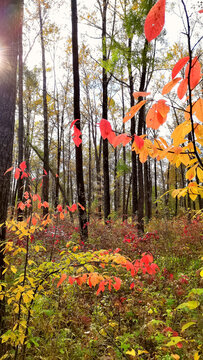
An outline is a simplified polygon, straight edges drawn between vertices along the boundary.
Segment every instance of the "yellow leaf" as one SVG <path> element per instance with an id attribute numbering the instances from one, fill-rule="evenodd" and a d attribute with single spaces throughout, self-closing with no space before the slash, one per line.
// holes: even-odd
<path id="1" fill-rule="evenodd" d="M 200 305 L 199 301 L 190 301 L 183 303 L 178 306 L 177 309 L 181 309 L 188 308 L 191 310 L 195 309 Z"/>
<path id="2" fill-rule="evenodd" d="M 148 354 L 149 352 L 145 350 L 138 350 L 138 356 L 144 354 Z"/>
<path id="3" fill-rule="evenodd" d="M 13 265 L 11 267 L 11 271 L 15 274 L 17 271 L 16 267 Z"/>
<path id="4" fill-rule="evenodd" d="M 194 360 L 199 360 L 200 358 L 199 354 L 198 353 L 197 351 L 194 355 Z"/>
<path id="5" fill-rule="evenodd" d="M 195 177 L 196 173 L 196 169 L 198 165 L 197 163 L 196 165 L 195 165 L 189 169 L 186 173 L 185 177 L 187 178 L 185 179 L 191 180 Z"/>
<path id="6" fill-rule="evenodd" d="M 181 357 L 177 354 L 171 354 L 171 357 L 176 360 L 179 360 L 180 358 Z"/>
<path id="7" fill-rule="evenodd" d="M 171 136 L 172 140 L 173 138 L 174 146 L 178 146 L 182 143 L 186 141 L 185 138 L 186 135 L 191 132 L 191 128 L 192 129 L 190 120 L 187 120 L 176 127 Z"/>
<path id="8" fill-rule="evenodd" d="M 199 167 L 197 167 L 197 176 L 200 182 L 203 182 L 203 170 Z"/>
<path id="9" fill-rule="evenodd" d="M 136 355 L 135 351 L 133 348 L 131 351 L 127 351 L 126 354 L 129 355 L 133 356 L 134 358 Z"/>
<path id="10" fill-rule="evenodd" d="M 189 322 L 185 324 L 184 324 L 181 329 L 181 332 L 183 332 L 188 328 L 191 326 L 197 324 L 194 322 Z"/>
<path id="11" fill-rule="evenodd" d="M 197 197 L 197 195 L 195 194 L 189 193 L 189 195 L 192 201 L 195 201 Z"/>
<path id="12" fill-rule="evenodd" d="M 35 247 L 35 251 L 38 252 L 39 252 L 40 247 L 37 245 Z"/>
<path id="13" fill-rule="evenodd" d="M 203 270 L 201 270 L 200 275 L 203 279 Z"/>

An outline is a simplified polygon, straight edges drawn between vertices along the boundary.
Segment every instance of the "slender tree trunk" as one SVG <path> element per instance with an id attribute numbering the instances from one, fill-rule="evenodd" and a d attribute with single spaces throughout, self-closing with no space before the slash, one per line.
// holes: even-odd
<path id="1" fill-rule="evenodd" d="M 20 0 L 20 26 L 19 30 L 18 51 L 18 90 L 19 88 L 18 95 L 19 96 L 18 103 L 19 116 L 18 133 L 18 164 L 22 163 L 23 159 L 24 149 L 24 124 L 23 119 L 24 115 L 23 110 L 23 48 L 22 44 L 23 24 L 23 13 L 24 1 Z M 18 183 L 18 202 L 22 201 L 23 197 L 23 178 L 22 180 L 19 176 Z M 17 217 L 18 221 L 22 221 L 23 219 L 23 211 L 19 208 L 18 207 L 17 213 Z"/>
<path id="2" fill-rule="evenodd" d="M 138 204 L 137 183 L 137 162 L 136 155 L 135 151 L 132 151 L 131 157 L 132 165 L 132 220 L 135 220 L 135 218 L 137 214 Z M 128 40 L 128 53 L 129 51 L 128 60 L 128 73 L 129 77 L 130 93 L 130 104 L 131 108 L 135 104 L 133 95 L 134 89 L 134 81 L 132 73 L 132 64 L 131 66 L 132 58 L 132 40 L 130 37 Z M 135 117 L 132 117 L 131 122 L 131 130 L 132 142 L 134 141 L 135 127 Z"/>
<path id="3" fill-rule="evenodd" d="M 0 169 L 0 224 L 5 223 L 7 215 L 7 211 L 10 187 L 10 172 L 5 175 L 4 174 L 7 169 L 11 167 L 12 163 L 13 142 L 14 136 L 15 111 L 16 97 L 16 71 L 17 63 L 18 41 L 19 17 L 19 12 L 20 2 L 15 0 L 1 0 L 0 5 L 0 25 L 1 45 L 4 50 L 5 48 L 3 64 L 4 68 L 0 73 L 0 152 L 1 156 Z M 3 281 L 4 277 L 3 273 L 4 267 L 4 255 L 2 251 L 2 246 L 5 240 L 6 232 L 5 226 L 4 225 L 0 227 L 0 244 L 1 248 L 0 255 L 0 281 Z M 4 323 L 5 305 L 4 300 L 0 300 L 0 336 L 4 331 Z M 4 352 L 2 343 L 0 341 L 0 356 L 3 356 Z"/>
<path id="4" fill-rule="evenodd" d="M 78 48 L 78 33 L 77 10 L 77 0 L 71 0 L 72 27 L 72 41 L 73 63 L 73 73 L 74 95 L 74 119 L 79 119 L 76 123 L 77 128 L 80 130 L 80 89 L 79 71 Z M 84 241 L 88 239 L 88 230 L 86 225 L 87 221 L 86 208 L 85 192 L 83 174 L 83 167 L 82 146 L 82 142 L 79 146 L 75 146 L 76 156 L 76 170 L 77 188 L 78 202 L 84 207 L 84 211 L 80 206 L 79 209 L 79 218 L 81 237 Z"/>
<path id="5" fill-rule="evenodd" d="M 126 207 L 126 173 L 124 168 L 123 175 L 123 207 L 122 214 L 123 212 L 122 219 L 124 222 L 127 218 Z M 122 115 L 124 119 L 125 113 L 125 108 L 124 93 L 123 82 L 121 86 L 122 100 Z M 126 164 L 126 149 L 124 145 L 123 147 L 123 161 L 124 167 Z M 123 133 L 125 133 L 125 123 L 123 123 Z"/>
<path id="6" fill-rule="evenodd" d="M 43 24 L 41 7 L 41 3 L 39 1 L 38 9 L 39 13 L 40 29 L 41 47 L 42 59 L 43 81 L 43 105 L 44 127 L 44 160 L 43 164 L 44 168 L 42 192 L 43 194 L 43 201 L 49 202 L 49 154 L 48 133 L 48 116 L 47 95 L 46 67 L 45 52 L 44 40 L 43 29 Z M 43 214 L 45 217 L 48 213 L 48 208 L 43 207 Z"/>
<path id="7" fill-rule="evenodd" d="M 88 150 L 89 156 L 88 173 L 88 221 L 90 221 L 91 210 L 92 194 L 92 154 L 91 137 L 91 125 L 89 120 L 88 122 L 88 140 L 89 144 Z"/>
<path id="8" fill-rule="evenodd" d="M 157 168 L 156 164 L 157 165 L 156 163 L 157 161 L 155 157 L 154 162 L 154 181 L 155 197 L 155 205 L 156 209 L 155 212 L 157 215 L 158 211 L 158 205 L 157 200 L 158 196 L 157 187 Z"/>
<path id="9" fill-rule="evenodd" d="M 110 192 L 109 169 L 109 160 L 108 145 L 108 141 L 107 139 L 103 139 L 103 171 L 104 193 L 104 217 L 105 221 L 107 221 L 109 217 L 110 213 Z M 103 90 L 102 113 L 102 118 L 107 119 L 108 115 L 108 94 L 107 90 L 108 86 L 108 82 L 107 73 L 104 67 L 103 66 L 102 73 L 102 86 Z M 104 63 L 107 59 L 106 38 L 106 25 L 107 21 L 106 17 L 107 13 L 107 0 L 103 0 L 102 26 L 102 45 L 103 61 Z"/>

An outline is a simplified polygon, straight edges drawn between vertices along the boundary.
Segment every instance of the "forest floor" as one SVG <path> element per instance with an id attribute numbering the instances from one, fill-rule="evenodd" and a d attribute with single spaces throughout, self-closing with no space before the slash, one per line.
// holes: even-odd
<path id="1" fill-rule="evenodd" d="M 87 359 L 96 360 L 121 359 L 196 360 L 201 359 L 202 324 L 201 312 L 202 282 L 202 252 L 203 229 L 201 219 L 183 217 L 169 219 L 154 218 L 147 226 L 147 232 L 142 236 L 138 236 L 135 225 L 115 220 L 106 225 L 97 219 L 93 219 L 88 226 L 89 237 L 88 244 L 83 244 L 80 240 L 79 230 L 75 224 L 66 220 L 51 225 L 43 231 L 36 231 L 31 238 L 27 276 L 31 285 L 37 278 L 39 273 L 49 271 L 51 275 L 38 290 L 32 306 L 26 343 L 26 360 L 44 359 L 49 360 L 80 360 Z M 19 254 L 9 259 L 10 266 L 16 267 L 17 275 L 13 270 L 14 281 L 19 273 L 24 271 L 24 262 Z M 15 305 L 11 300 L 7 320 L 13 326 L 12 310 Z M 15 246 L 26 247 L 16 236 L 12 235 Z M 31 307 L 27 298 L 23 294 L 24 306 Z M 144 260 L 141 267 L 135 271 L 136 266 L 144 256 Z M 87 272 L 95 275 L 84 275 L 84 265 Z M 55 273 L 51 274 L 52 265 L 56 267 Z M 13 287 L 16 283 L 10 279 Z M 102 254 L 104 260 L 99 259 Z"/>

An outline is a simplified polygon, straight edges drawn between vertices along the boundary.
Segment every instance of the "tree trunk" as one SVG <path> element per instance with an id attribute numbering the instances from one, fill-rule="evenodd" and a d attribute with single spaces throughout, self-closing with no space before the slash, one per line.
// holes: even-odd
<path id="1" fill-rule="evenodd" d="M 19 99 L 18 100 L 19 119 L 18 130 L 18 165 L 23 162 L 24 144 L 24 124 L 23 119 L 24 115 L 23 110 L 23 46 L 22 42 L 23 24 L 23 13 L 24 1 L 20 0 L 20 24 L 18 42 L 18 95 Z M 22 180 L 19 176 L 18 183 L 18 202 L 21 202 L 23 198 L 23 178 Z M 17 213 L 17 217 L 18 221 L 22 221 L 23 219 L 23 211 L 19 208 L 18 207 Z"/>
<path id="2" fill-rule="evenodd" d="M 16 94 L 16 71 L 17 61 L 18 43 L 19 15 L 19 10 L 20 2 L 15 0 L 1 0 L 0 5 L 0 23 L 1 45 L 4 50 L 4 59 L 1 60 L 1 66 L 5 66 L 0 73 L 0 152 L 1 156 L 0 169 L 0 225 L 6 221 L 10 186 L 10 172 L 5 175 L 4 174 L 7 169 L 11 167 L 12 163 L 12 157 L 14 133 L 15 114 Z M 4 275 L 2 273 L 4 269 L 4 255 L 2 251 L 2 246 L 5 240 L 6 230 L 5 226 L 0 226 L 0 243 L 1 247 L 0 256 L 0 281 L 4 280 Z M 4 331 L 4 316 L 5 306 L 4 301 L 0 301 L 0 336 Z M 2 342 L 0 345 L 0 355 L 3 355 Z"/>
<path id="3" fill-rule="evenodd" d="M 104 189 L 104 217 L 105 221 L 107 221 L 109 217 L 110 213 L 110 194 L 109 173 L 109 161 L 108 156 L 109 158 L 108 149 L 108 141 L 107 139 L 103 139 L 103 167 Z M 102 84 L 103 92 L 102 113 L 102 118 L 107 120 L 108 114 L 108 95 L 107 91 L 108 85 L 107 73 L 104 67 L 103 66 L 102 73 Z M 106 26 L 107 4 L 107 0 L 104 0 L 103 3 L 102 24 L 102 43 L 103 61 L 104 63 L 107 59 L 106 38 Z"/>
<path id="4" fill-rule="evenodd" d="M 73 63 L 73 73 L 74 95 L 74 119 L 79 119 L 76 123 L 77 128 L 80 130 L 80 92 L 79 73 L 78 48 L 78 35 L 77 12 L 77 0 L 71 0 L 72 27 L 72 41 Z M 84 207 L 84 211 L 80 206 L 79 209 L 79 218 L 81 237 L 83 241 L 88 240 L 88 230 L 86 225 L 87 221 L 86 208 L 85 192 L 83 174 L 83 169 L 82 146 L 82 142 L 79 146 L 75 146 L 76 156 L 76 172 L 77 186 L 78 202 Z"/>
<path id="5" fill-rule="evenodd" d="M 44 171 L 42 191 L 43 195 L 43 201 L 49 202 L 49 154 L 48 133 L 48 115 L 47 98 L 47 94 L 46 75 L 46 71 L 45 50 L 44 42 L 43 29 L 43 25 L 41 7 L 40 1 L 38 7 L 39 15 L 40 27 L 41 47 L 42 59 L 43 81 L 43 106 L 44 128 L 44 162 L 43 160 Z M 43 216 L 46 216 L 48 213 L 48 208 L 44 207 L 43 208 Z"/>

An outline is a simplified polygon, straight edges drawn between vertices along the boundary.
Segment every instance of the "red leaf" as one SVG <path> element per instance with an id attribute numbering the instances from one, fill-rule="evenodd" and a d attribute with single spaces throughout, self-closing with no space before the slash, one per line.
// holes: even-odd
<path id="1" fill-rule="evenodd" d="M 111 125 L 108 120 L 104 119 L 101 119 L 100 124 L 99 123 L 101 135 L 103 139 L 106 139 L 111 132 L 112 130 Z"/>
<path id="2" fill-rule="evenodd" d="M 46 176 L 47 174 L 47 172 L 44 168 L 43 171 Z"/>
<path id="3" fill-rule="evenodd" d="M 37 219 L 34 217 L 32 217 L 32 223 L 34 227 L 37 223 Z"/>
<path id="4" fill-rule="evenodd" d="M 121 282 L 120 278 L 114 277 L 115 283 L 114 285 L 113 283 L 113 286 L 115 290 L 119 290 L 121 286 Z"/>
<path id="5" fill-rule="evenodd" d="M 135 283 L 133 283 L 135 282 L 131 283 L 130 288 L 131 289 L 133 289 L 135 287 Z"/>
<path id="6" fill-rule="evenodd" d="M 143 138 L 139 137 L 141 136 L 134 135 L 134 140 L 139 149 L 140 149 L 144 146 L 144 142 Z"/>
<path id="7" fill-rule="evenodd" d="M 20 175 L 21 170 L 18 168 L 16 168 L 15 171 L 15 175 L 14 176 L 16 180 L 18 180 Z"/>
<path id="8" fill-rule="evenodd" d="M 25 161 L 21 162 L 21 164 L 19 166 L 23 173 L 25 171 L 26 167 L 26 161 Z"/>
<path id="9" fill-rule="evenodd" d="M 9 172 L 13 170 L 13 166 L 8 169 L 6 171 L 4 174 L 4 175 Z"/>
<path id="10" fill-rule="evenodd" d="M 72 134 L 73 140 L 76 146 L 79 147 L 79 146 L 82 142 L 82 139 L 80 137 L 82 134 L 80 130 L 75 126 L 74 127 L 74 133 Z"/>
<path id="11" fill-rule="evenodd" d="M 75 119 L 77 120 L 72 121 L 70 128 L 71 129 L 76 122 L 80 120 L 79 119 Z"/>
<path id="12" fill-rule="evenodd" d="M 42 203 L 43 208 L 44 207 L 45 208 L 49 208 L 49 203 L 45 201 Z"/>
<path id="13" fill-rule="evenodd" d="M 55 175 L 57 179 L 59 176 L 57 173 L 56 175 Z"/>
<path id="14" fill-rule="evenodd" d="M 188 81 L 188 79 L 186 78 L 182 80 L 177 90 L 177 94 L 180 100 L 183 98 L 187 91 Z"/>
<path id="15" fill-rule="evenodd" d="M 25 208 L 25 204 L 22 202 L 21 201 L 18 205 L 18 209 L 19 208 L 22 210 L 26 209 Z"/>
<path id="16" fill-rule="evenodd" d="M 73 277 L 69 276 L 69 280 L 68 278 L 70 284 L 72 285 L 74 283 L 75 279 Z"/>
<path id="17" fill-rule="evenodd" d="M 158 0 L 158 1 L 151 9 L 148 14 L 146 18 L 144 27 L 145 33 L 145 35 L 148 41 L 149 42 L 157 37 L 160 33 L 164 25 L 165 21 L 165 0 Z"/>
<path id="18" fill-rule="evenodd" d="M 109 143 L 113 145 L 113 142 L 116 137 L 116 133 L 115 135 L 114 131 L 111 131 L 107 137 L 107 138 L 109 142 Z"/>
<path id="19" fill-rule="evenodd" d="M 70 208 L 67 204 L 67 206 L 69 210 L 69 211 L 74 212 L 77 210 L 77 205 L 75 204 L 73 204 Z"/>
<path id="20" fill-rule="evenodd" d="M 60 279 L 57 285 L 57 289 L 67 277 L 67 275 L 65 274 L 63 274 Z"/>
<path id="21" fill-rule="evenodd" d="M 29 194 L 27 190 L 25 193 L 24 191 L 24 198 L 27 200 L 29 198 Z"/>
<path id="22" fill-rule="evenodd" d="M 199 62 L 197 57 L 195 57 L 192 61 L 190 76 L 190 88 L 193 89 L 195 88 L 201 79 L 201 66 Z M 189 78 L 188 77 L 189 71 L 189 65 L 190 67 L 189 63 L 188 65 L 185 72 L 185 77 Z"/>
<path id="23" fill-rule="evenodd" d="M 101 281 L 99 285 L 99 287 L 96 293 L 96 295 L 100 295 L 99 294 L 101 291 L 104 292 L 105 288 L 106 281 Z"/>
<path id="24" fill-rule="evenodd" d="M 57 207 L 57 210 L 60 212 L 64 211 L 63 210 L 62 205 L 59 204 Z"/>
<path id="25" fill-rule="evenodd" d="M 172 79 L 176 78 L 175 77 L 180 71 L 189 60 L 189 56 L 185 57 L 181 59 L 177 62 L 173 68 L 172 73 Z"/>
<path id="26" fill-rule="evenodd" d="M 203 13 L 203 9 L 198 11 L 200 14 Z"/>
<path id="27" fill-rule="evenodd" d="M 21 178 L 22 180 L 25 176 L 27 179 L 28 175 L 26 172 L 25 172 L 23 172 L 21 176 Z"/>

